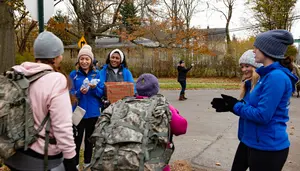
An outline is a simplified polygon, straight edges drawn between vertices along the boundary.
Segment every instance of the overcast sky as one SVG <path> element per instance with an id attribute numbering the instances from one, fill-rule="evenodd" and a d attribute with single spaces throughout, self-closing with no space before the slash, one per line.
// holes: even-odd
<path id="1" fill-rule="evenodd" d="M 199 11 L 192 19 L 192 23 L 191 21 L 192 26 L 196 26 L 201 28 L 205 28 L 208 26 L 211 28 L 225 28 L 226 21 L 222 14 L 218 12 L 211 10 L 206 10 L 208 5 L 204 4 L 200 6 L 199 5 L 198 12 Z M 254 21 L 251 21 L 252 12 L 251 11 L 248 7 L 244 5 L 245 0 L 236 0 L 230 25 L 230 30 L 237 30 L 234 28 L 239 28 L 243 27 L 248 26 L 251 24 L 250 22 L 254 23 Z M 295 39 L 296 38 L 300 38 L 300 20 L 298 20 L 294 22 L 294 23 L 291 31 Z M 239 38 L 246 38 L 251 35 L 253 35 L 254 34 L 250 31 L 245 30 L 241 31 L 232 31 L 230 35 L 234 34 Z M 214 6 L 219 9 L 225 12 L 226 14 L 226 9 L 225 5 L 221 2 L 217 3 L 214 3 Z M 63 3 L 59 3 L 55 8 L 55 10 L 61 9 L 66 12 L 65 4 Z M 296 10 L 295 8 L 296 15 L 300 15 L 300 1 L 298 1 L 296 5 Z M 212 8 L 212 4 L 208 7 Z M 213 0 L 209 1 L 212 2 Z"/>

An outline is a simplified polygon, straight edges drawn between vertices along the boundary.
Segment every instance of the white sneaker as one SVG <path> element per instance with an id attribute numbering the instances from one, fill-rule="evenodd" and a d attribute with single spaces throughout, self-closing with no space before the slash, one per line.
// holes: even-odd
<path id="1" fill-rule="evenodd" d="M 76 165 L 77 170 L 79 170 L 79 165 L 80 164 Z"/>
<path id="2" fill-rule="evenodd" d="M 90 166 L 91 163 L 84 163 L 83 166 L 84 169 Z"/>

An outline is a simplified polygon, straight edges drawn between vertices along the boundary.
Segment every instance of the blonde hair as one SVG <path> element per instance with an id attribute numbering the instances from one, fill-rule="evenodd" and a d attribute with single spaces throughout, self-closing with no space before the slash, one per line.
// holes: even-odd
<path id="1" fill-rule="evenodd" d="M 254 66 L 252 70 L 253 71 L 252 73 L 252 77 L 249 79 L 247 79 L 243 78 L 242 81 L 243 79 L 241 86 L 241 90 L 240 97 L 241 99 L 244 98 L 245 95 L 247 90 L 246 87 L 245 82 L 248 80 L 252 81 L 251 82 L 251 87 L 250 92 L 251 92 L 257 83 L 259 79 L 259 74 L 255 71 L 256 69 Z"/>

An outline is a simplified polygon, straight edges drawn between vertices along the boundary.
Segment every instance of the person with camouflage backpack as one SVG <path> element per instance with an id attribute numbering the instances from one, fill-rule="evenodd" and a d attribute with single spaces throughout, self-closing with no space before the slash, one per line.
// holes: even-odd
<path id="1" fill-rule="evenodd" d="M 51 32 L 45 31 L 38 35 L 34 42 L 34 52 L 35 62 L 25 62 L 20 65 L 12 67 L 12 71 L 7 72 L 7 76 L 0 76 L 0 83 L 1 89 L 0 98 L 0 155 L 2 158 L 6 151 L 5 164 L 13 171 L 39 171 L 43 170 L 48 171 L 76 171 L 75 148 L 72 125 L 72 110 L 68 88 L 70 84 L 67 76 L 60 73 L 60 63 L 63 57 L 64 47 L 62 41 Z"/>
<path id="2" fill-rule="evenodd" d="M 186 119 L 179 115 L 178 110 L 168 103 L 167 99 L 162 95 L 158 94 L 159 88 L 158 80 L 153 74 L 143 74 L 138 79 L 136 83 L 136 88 L 138 95 L 135 97 L 127 97 L 114 103 L 105 109 L 98 121 L 94 132 L 91 137 L 91 141 L 95 143 L 94 157 L 91 166 L 91 170 L 96 171 L 100 170 L 107 171 L 121 170 L 132 171 L 152 171 L 157 170 L 170 171 L 168 163 L 175 148 L 172 140 L 172 136 L 185 134 L 187 129 L 187 123 Z"/>

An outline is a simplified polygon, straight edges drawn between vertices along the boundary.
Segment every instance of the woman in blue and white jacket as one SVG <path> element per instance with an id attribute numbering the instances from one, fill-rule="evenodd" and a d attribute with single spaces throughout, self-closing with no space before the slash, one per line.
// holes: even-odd
<path id="1" fill-rule="evenodd" d="M 249 167 L 251 171 L 281 171 L 287 159 L 289 150 L 290 143 L 287 132 L 287 123 L 289 119 L 289 112 L 290 98 L 295 88 L 294 86 L 298 79 L 291 71 L 292 69 L 291 61 L 284 58 L 288 45 L 292 45 L 294 41 L 291 33 L 285 30 L 271 30 L 258 35 L 254 43 L 255 61 L 264 65 L 256 70 L 260 77 L 260 79 L 249 95 L 248 104 L 240 101 L 233 97 L 222 94 L 222 98 L 214 98 L 211 103 L 213 108 L 215 108 L 217 112 L 223 112 L 230 111 L 242 118 L 245 119 L 244 132 L 241 142 L 243 142 L 248 150 L 244 151 L 243 155 L 247 157 Z"/>
<path id="2" fill-rule="evenodd" d="M 100 79 L 100 75 L 99 71 L 95 69 L 93 64 L 94 56 L 92 52 L 92 48 L 88 45 L 84 45 L 80 50 L 78 56 L 78 60 L 77 69 L 72 71 L 70 74 L 70 77 L 73 81 L 73 86 L 71 90 L 71 96 L 75 96 L 77 100 L 77 104 L 86 111 L 85 115 L 78 125 L 76 126 L 77 130 L 77 134 L 75 135 L 76 153 L 77 166 L 79 163 L 79 157 L 80 149 L 84 133 L 85 131 L 84 146 L 85 144 L 84 153 L 84 168 L 89 166 L 91 159 L 93 150 L 93 146 L 88 139 L 90 137 L 94 130 L 95 125 L 100 114 L 100 108 L 102 104 L 100 98 L 103 96 L 104 86 L 103 82 Z M 98 79 L 101 81 L 96 85 L 88 83 L 85 87 L 83 84 L 85 79 L 88 79 L 89 83 L 93 79 Z"/>
<path id="3" fill-rule="evenodd" d="M 104 65 L 100 71 L 100 75 L 103 81 L 106 82 L 130 82 L 134 83 L 134 80 L 132 74 L 129 69 L 128 69 L 125 55 L 122 51 L 118 49 L 113 49 L 108 55 L 106 60 L 106 64 Z"/>
<path id="4" fill-rule="evenodd" d="M 129 69 L 128 69 L 125 55 L 122 51 L 118 49 L 113 49 L 108 55 L 106 60 L 106 64 L 101 67 L 100 74 L 101 80 L 104 82 L 130 82 L 134 84 L 134 92 L 136 93 L 135 85 L 134 80 L 132 74 Z M 102 98 L 103 103 L 102 112 L 107 106 L 108 108 L 109 103 L 104 95 Z"/>

